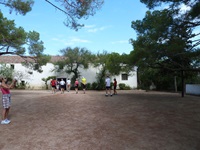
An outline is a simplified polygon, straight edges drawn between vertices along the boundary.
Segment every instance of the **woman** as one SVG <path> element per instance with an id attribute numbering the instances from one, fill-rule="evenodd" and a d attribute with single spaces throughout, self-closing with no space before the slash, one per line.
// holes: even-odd
<path id="1" fill-rule="evenodd" d="M 11 98 L 10 89 L 14 87 L 17 80 L 15 78 L 9 86 L 7 83 L 7 78 L 1 78 L 0 76 L 0 88 L 2 92 L 2 103 L 3 107 L 2 118 L 1 124 L 9 124 L 11 122 L 8 118 L 8 116 L 11 104 Z"/>
<path id="2" fill-rule="evenodd" d="M 74 84 L 76 93 L 77 95 L 78 93 L 78 91 L 79 83 L 77 78 Z"/>

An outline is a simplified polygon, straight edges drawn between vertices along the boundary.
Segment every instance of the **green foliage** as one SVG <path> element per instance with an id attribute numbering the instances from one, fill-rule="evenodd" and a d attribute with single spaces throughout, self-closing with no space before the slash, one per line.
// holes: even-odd
<path id="1" fill-rule="evenodd" d="M 14 70 L 11 68 L 7 66 L 5 65 L 7 64 L 0 64 L 0 76 L 12 79 L 13 78 L 13 74 Z"/>
<path id="2" fill-rule="evenodd" d="M 123 83 L 119 83 L 118 85 L 120 90 L 130 90 L 131 89 L 130 86 L 127 85 Z"/>
<path id="3" fill-rule="evenodd" d="M 105 73 L 106 71 L 105 66 L 99 70 L 99 73 L 97 73 L 96 78 L 97 82 L 97 86 L 94 88 L 97 90 L 103 90 L 105 87 Z"/>
<path id="4" fill-rule="evenodd" d="M 91 87 L 91 83 L 87 83 L 86 85 L 86 89 L 89 90 L 93 89 Z"/>
<path id="5" fill-rule="evenodd" d="M 58 1 L 54 1 L 54 2 L 47 0 L 45 0 L 47 3 L 54 7 L 58 10 L 65 14 L 67 18 L 65 20 L 64 24 L 68 27 L 77 31 L 79 28 L 85 26 L 77 21 L 84 18 L 85 19 L 86 19 L 90 16 L 92 16 L 100 9 L 103 4 L 104 0 L 76 0 Z M 11 13 L 14 11 L 19 14 L 24 15 L 28 12 L 31 11 L 34 3 L 34 0 L 1 0 L 0 3 L 0 5 L 5 5 L 3 6 L 9 7 Z"/>
<path id="6" fill-rule="evenodd" d="M 98 83 L 97 82 L 93 82 L 92 84 L 92 88 L 93 90 L 97 90 L 98 88 Z"/>
<path id="7" fill-rule="evenodd" d="M 3 55 L 10 54 L 14 55 L 18 55 L 22 57 L 27 61 L 25 64 L 28 67 L 38 71 L 39 72 L 41 72 L 41 66 L 46 64 L 50 59 L 50 56 L 44 55 L 43 52 L 44 48 L 43 43 L 44 42 L 40 41 L 39 35 L 40 34 L 35 31 L 31 31 L 27 33 L 23 28 L 24 27 L 15 27 L 15 25 L 14 20 L 7 20 L 7 18 L 4 18 L 2 13 L 0 11 L 0 56 Z M 30 57 L 24 56 L 24 55 L 28 48 Z"/>
<path id="8" fill-rule="evenodd" d="M 15 88 L 18 89 L 29 89 L 30 87 L 29 83 L 27 82 L 21 82 L 19 80 L 16 84 Z"/>
<path id="9" fill-rule="evenodd" d="M 168 8 L 161 10 L 147 11 L 145 18 L 141 20 L 137 20 L 132 22 L 132 27 L 137 33 L 137 40 L 130 40 L 135 50 L 130 53 L 130 59 L 134 64 L 138 66 L 138 74 L 139 86 L 145 89 L 148 89 L 152 82 L 156 85 L 157 89 L 162 90 L 169 90 L 174 89 L 174 78 L 176 75 L 177 79 L 178 88 L 181 87 L 181 70 L 186 70 L 184 77 L 187 81 L 197 77 L 196 73 L 192 73 L 189 71 L 194 71 L 199 69 L 200 65 L 200 51 L 199 47 L 200 41 L 198 38 L 199 32 L 194 32 L 194 30 L 200 26 L 199 22 L 199 18 L 200 12 L 196 11 L 199 6 L 199 1 L 195 0 L 192 2 L 188 0 L 183 1 L 179 0 L 175 1 L 171 0 L 140 0 L 144 3 L 151 9 L 164 3 L 169 4 Z M 182 13 L 180 7 L 183 4 L 191 8 Z"/>
<path id="10" fill-rule="evenodd" d="M 42 81 L 46 82 L 45 83 L 46 89 L 48 89 L 48 85 L 47 82 L 52 79 L 56 79 L 56 76 L 50 76 L 46 78 L 42 78 Z"/>
<path id="11" fill-rule="evenodd" d="M 0 2 L 0 4 L 10 8 L 10 12 L 11 14 L 13 10 L 17 13 L 22 14 L 20 15 L 24 15 L 28 12 L 32 10 L 32 5 L 33 7 L 34 1 L 32 0 L 5 0 L 2 2 L 1 2 L 2 0 Z"/>
<path id="12" fill-rule="evenodd" d="M 81 74 L 80 75 L 79 68 L 88 69 L 89 65 L 89 63 L 93 61 L 94 57 L 90 51 L 84 48 L 80 48 L 78 47 L 72 48 L 68 47 L 60 51 L 62 53 L 63 59 L 59 61 L 54 64 L 56 66 L 54 71 L 63 71 L 67 73 L 67 74 L 71 74 L 72 72 L 73 76 L 72 79 L 72 83 L 74 83 L 76 78 L 79 78 Z"/>

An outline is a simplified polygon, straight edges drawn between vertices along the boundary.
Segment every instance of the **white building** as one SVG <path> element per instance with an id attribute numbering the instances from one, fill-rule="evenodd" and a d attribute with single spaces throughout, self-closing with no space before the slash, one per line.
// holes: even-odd
<path id="1" fill-rule="evenodd" d="M 0 56 L 0 63 L 3 63 L 9 66 L 9 65 L 13 68 L 15 72 L 15 76 L 21 81 L 19 82 L 28 83 L 28 87 L 31 89 L 45 89 L 45 82 L 41 80 L 43 79 L 41 78 L 46 78 L 50 76 L 56 76 L 58 80 L 59 79 L 63 78 L 66 81 L 67 78 L 71 78 L 73 76 L 63 72 L 63 73 L 52 72 L 52 71 L 54 68 L 54 66 L 52 62 L 55 62 L 60 59 L 60 56 L 52 56 L 51 61 L 51 63 L 48 63 L 44 66 L 42 66 L 43 73 L 39 73 L 36 71 L 31 70 L 23 66 L 21 63 L 24 62 L 24 59 L 18 56 Z M 133 89 L 137 88 L 137 74 L 136 69 L 131 72 L 131 75 L 125 74 L 127 73 L 122 73 L 118 76 L 111 76 L 112 82 L 115 77 L 119 85 L 119 83 L 123 83 L 129 86 Z M 81 76 L 83 76 L 87 79 L 87 83 L 91 83 L 96 82 L 96 76 L 98 72 L 99 74 L 99 68 L 95 68 L 90 65 L 89 69 L 86 70 L 82 68 L 79 69 L 80 73 L 81 71 Z M 49 80 L 48 84 L 49 86 L 49 82 L 50 82 Z"/>

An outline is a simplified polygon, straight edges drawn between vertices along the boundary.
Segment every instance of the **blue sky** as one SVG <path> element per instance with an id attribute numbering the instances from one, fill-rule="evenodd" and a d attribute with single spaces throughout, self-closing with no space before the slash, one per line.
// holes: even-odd
<path id="1" fill-rule="evenodd" d="M 139 1 L 141 0 L 105 0 L 104 4 L 101 9 L 94 16 L 90 16 L 88 20 L 81 20 L 86 26 L 77 31 L 67 28 L 63 23 L 67 17 L 63 13 L 53 7 L 43 0 L 35 0 L 35 3 L 31 12 L 25 15 L 27 16 L 16 15 L 16 13 L 9 14 L 9 10 L 4 8 L 3 9 L 4 16 L 11 20 L 15 20 L 16 26 L 21 26 L 27 31 L 36 31 L 40 33 L 40 38 L 44 43 L 45 49 L 43 53 L 53 55 L 60 55 L 59 50 L 63 49 L 67 47 L 83 47 L 94 53 L 106 51 L 109 52 L 116 52 L 120 54 L 124 53 L 129 54 L 133 49 L 132 45 L 128 42 L 130 38 L 136 39 L 136 33 L 131 27 L 131 22 L 136 20 L 140 20 L 144 17 L 147 10 L 146 6 Z"/>

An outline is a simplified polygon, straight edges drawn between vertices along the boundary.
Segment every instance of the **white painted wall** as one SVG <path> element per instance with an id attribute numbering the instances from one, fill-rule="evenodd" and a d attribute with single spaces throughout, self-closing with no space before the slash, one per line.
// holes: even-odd
<path id="1" fill-rule="evenodd" d="M 18 71 L 23 73 L 24 74 L 24 78 L 22 80 L 28 83 L 31 89 L 40 89 L 45 88 L 45 84 L 43 80 L 42 82 L 42 78 L 46 78 L 50 76 L 55 76 L 59 78 L 70 78 L 73 76 L 63 72 L 57 73 L 50 71 L 54 69 L 54 65 L 50 63 L 46 63 L 48 64 L 42 67 L 43 72 L 42 73 L 38 73 L 38 72 L 30 70 L 18 63 L 19 64 L 14 64 L 14 69 L 16 72 Z M 119 76 L 115 76 L 111 77 L 112 82 L 115 77 L 116 79 L 118 84 L 120 83 L 124 83 L 134 89 L 135 88 L 137 88 L 137 72 L 135 71 L 134 70 L 128 78 L 128 80 L 122 80 L 121 73 Z M 81 76 L 83 76 L 87 79 L 87 83 L 92 83 L 96 81 L 96 76 L 99 71 L 99 68 L 95 68 L 91 66 L 87 70 L 80 68 L 79 71 L 81 72 Z M 34 74 L 30 74 L 27 72 L 32 71 L 33 73 Z M 48 83 L 49 86 L 50 82 L 50 80 Z M 137 69 L 135 68 L 134 68 L 135 70 Z"/>
<path id="2" fill-rule="evenodd" d="M 200 84 L 186 84 L 186 94 L 200 95 Z"/>

